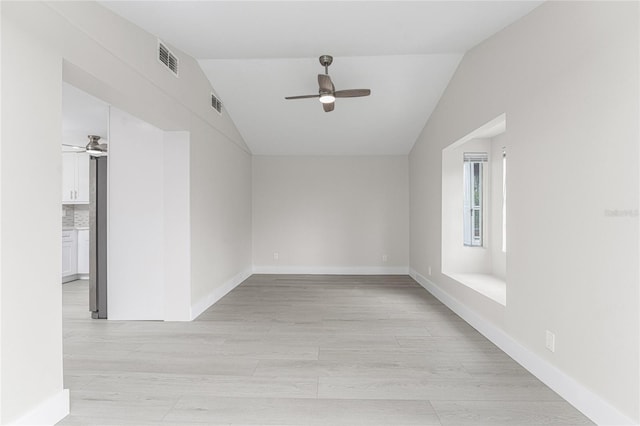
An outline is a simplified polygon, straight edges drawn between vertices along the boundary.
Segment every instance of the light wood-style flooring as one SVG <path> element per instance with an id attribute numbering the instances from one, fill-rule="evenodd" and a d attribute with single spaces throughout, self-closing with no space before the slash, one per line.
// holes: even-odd
<path id="1" fill-rule="evenodd" d="M 78 281 L 63 285 L 64 347 L 64 383 L 71 393 L 71 413 L 60 425 L 193 425 L 537 425 L 579 425 L 592 423 L 584 416 L 492 344 L 407 276 L 329 276 L 253 275 L 193 322 L 130 322 L 91 320 L 88 311 L 88 282 Z"/>

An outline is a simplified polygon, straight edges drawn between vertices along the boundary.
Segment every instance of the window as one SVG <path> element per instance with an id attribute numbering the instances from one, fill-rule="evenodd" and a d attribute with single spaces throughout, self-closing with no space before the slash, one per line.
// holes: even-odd
<path id="1" fill-rule="evenodd" d="M 488 158 L 488 153 L 464 153 L 464 165 L 463 174 L 464 190 L 463 213 L 463 224 L 464 246 L 483 246 L 483 207 L 484 203 L 483 184 L 483 164 L 487 162 Z"/>

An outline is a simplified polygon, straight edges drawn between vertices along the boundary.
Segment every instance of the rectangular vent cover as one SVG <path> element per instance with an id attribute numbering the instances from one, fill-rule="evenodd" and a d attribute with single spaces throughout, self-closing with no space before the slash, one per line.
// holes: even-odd
<path id="1" fill-rule="evenodd" d="M 222 102 L 215 94 L 211 93 L 211 105 L 217 112 L 221 114 L 222 112 Z"/>
<path id="2" fill-rule="evenodd" d="M 158 41 L 158 60 L 168 68 L 173 74 L 178 75 L 178 58 L 160 41 Z"/>

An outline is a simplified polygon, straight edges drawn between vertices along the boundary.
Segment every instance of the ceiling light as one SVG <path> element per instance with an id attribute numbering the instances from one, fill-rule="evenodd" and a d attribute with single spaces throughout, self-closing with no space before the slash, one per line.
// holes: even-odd
<path id="1" fill-rule="evenodd" d="M 100 150 L 96 150 L 88 149 L 86 152 L 90 155 L 96 157 L 100 157 L 106 155 L 106 154 L 104 151 Z"/>
<path id="2" fill-rule="evenodd" d="M 331 103 L 332 103 L 335 101 L 335 97 L 331 94 L 323 94 L 319 97 L 319 101 L 324 104 Z"/>

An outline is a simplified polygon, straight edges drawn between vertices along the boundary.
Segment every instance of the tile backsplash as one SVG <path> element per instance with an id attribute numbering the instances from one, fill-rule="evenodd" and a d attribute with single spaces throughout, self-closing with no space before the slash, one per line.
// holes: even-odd
<path id="1" fill-rule="evenodd" d="M 74 209 L 74 219 L 75 227 L 89 227 L 89 205 L 76 205 Z"/>
<path id="2" fill-rule="evenodd" d="M 89 205 L 68 205 L 62 204 L 62 211 L 66 213 L 62 218 L 62 227 L 89 227 Z"/>
<path id="3" fill-rule="evenodd" d="M 63 203 L 62 207 L 62 211 L 64 215 L 62 217 L 62 226 L 65 227 L 74 227 L 74 206 L 72 205 L 64 205 Z"/>

